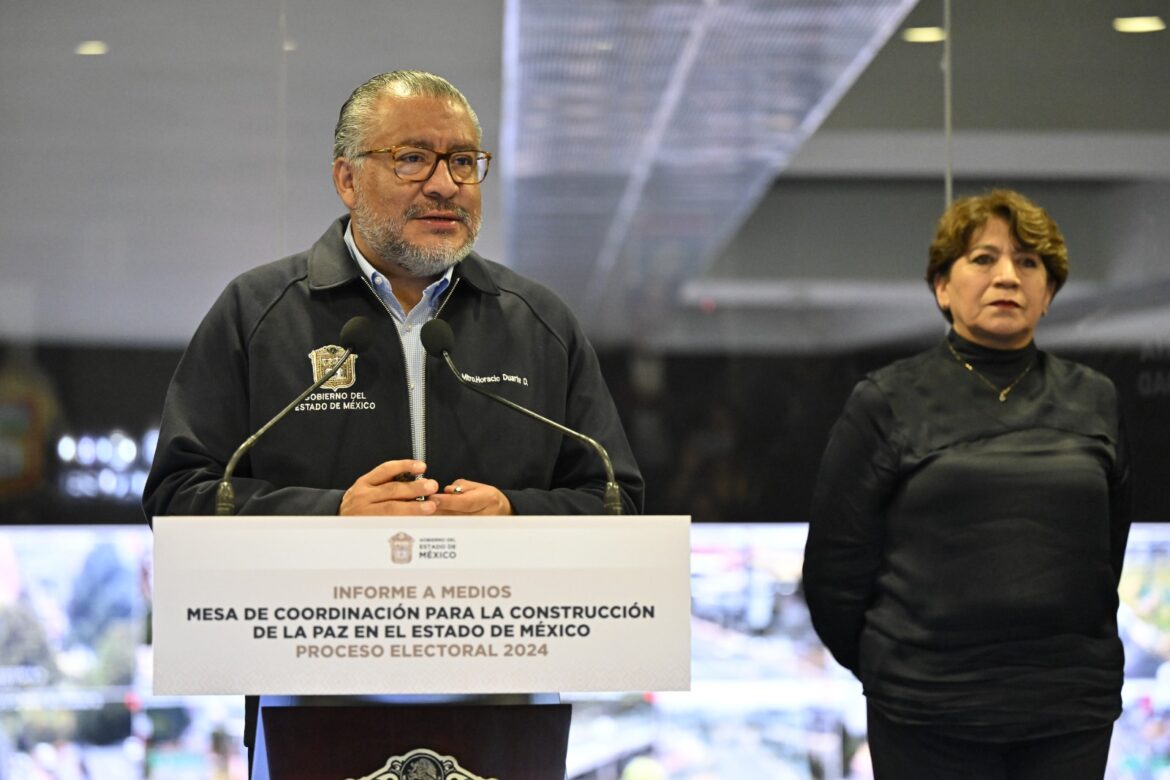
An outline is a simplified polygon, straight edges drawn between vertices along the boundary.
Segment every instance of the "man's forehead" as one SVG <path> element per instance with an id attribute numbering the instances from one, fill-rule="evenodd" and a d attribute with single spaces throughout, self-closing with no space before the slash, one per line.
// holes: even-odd
<path id="1" fill-rule="evenodd" d="M 376 103 L 374 132 L 378 135 L 393 135 L 396 142 L 435 137 L 450 140 L 475 143 L 477 139 L 476 127 L 467 110 L 457 99 L 442 96 L 385 94 Z"/>

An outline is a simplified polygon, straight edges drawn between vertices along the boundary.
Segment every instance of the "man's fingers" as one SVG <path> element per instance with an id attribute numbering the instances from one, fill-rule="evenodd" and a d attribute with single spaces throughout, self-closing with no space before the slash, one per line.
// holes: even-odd
<path id="1" fill-rule="evenodd" d="M 380 464 L 359 478 L 359 480 L 371 485 L 378 485 L 393 481 L 409 481 L 426 472 L 426 466 L 424 462 L 411 459 L 387 460 Z"/>
<path id="2" fill-rule="evenodd" d="M 458 479 L 444 488 L 442 493 L 436 495 L 430 500 L 438 504 L 438 514 L 467 515 L 508 515 L 512 513 L 511 504 L 500 490 L 491 485 L 463 479 Z"/>
<path id="3" fill-rule="evenodd" d="M 439 491 L 439 484 L 433 479 L 419 478 L 425 471 L 425 463 L 413 460 L 394 460 L 385 462 L 358 478 L 344 494 L 338 513 L 345 515 L 408 514 L 417 515 L 435 513 L 436 507 L 425 507 L 427 497 Z"/>

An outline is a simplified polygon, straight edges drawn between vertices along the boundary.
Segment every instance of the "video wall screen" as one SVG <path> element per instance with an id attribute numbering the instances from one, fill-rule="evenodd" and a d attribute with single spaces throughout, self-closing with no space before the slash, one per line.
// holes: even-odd
<path id="1" fill-rule="evenodd" d="M 563 694 L 574 706 L 567 775 L 576 780 L 706 780 L 743 776 L 826 780 L 869 777 L 861 686 L 828 655 L 813 632 L 801 593 L 800 575 L 806 527 L 800 524 L 693 524 L 691 536 L 692 690 L 685 693 Z M 0 527 L 0 778 L 165 778 L 245 778 L 242 697 L 156 697 L 151 694 L 152 662 L 150 635 L 151 534 L 145 526 Z M 1133 528 L 1121 585 L 1119 621 L 1126 649 L 1125 711 L 1115 730 L 1108 778 L 1164 777 L 1170 762 L 1170 524 L 1142 524 Z"/>

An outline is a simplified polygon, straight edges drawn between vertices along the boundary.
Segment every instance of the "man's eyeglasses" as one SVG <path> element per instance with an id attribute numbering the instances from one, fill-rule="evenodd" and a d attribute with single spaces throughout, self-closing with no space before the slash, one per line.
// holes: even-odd
<path id="1" fill-rule="evenodd" d="M 354 156 L 359 157 L 380 154 L 385 154 L 391 157 L 395 174 L 401 179 L 412 182 L 426 181 L 433 175 L 440 160 L 445 160 L 452 180 L 459 184 L 478 184 L 486 178 L 489 168 L 492 154 L 481 150 L 463 150 L 440 153 L 428 149 L 406 146 L 394 146 L 392 147 L 361 151 Z"/>

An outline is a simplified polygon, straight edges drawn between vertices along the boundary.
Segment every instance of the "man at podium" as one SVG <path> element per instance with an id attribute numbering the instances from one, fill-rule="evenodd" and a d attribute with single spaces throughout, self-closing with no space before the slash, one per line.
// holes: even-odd
<path id="1" fill-rule="evenodd" d="M 346 210 L 307 251 L 247 271 L 230 283 L 200 324 L 177 368 L 168 391 L 156 454 L 142 499 L 147 516 L 214 514 L 217 487 L 236 448 L 333 366 L 343 353 L 338 333 L 355 318 L 365 318 L 371 336 L 321 388 L 296 405 L 240 458 L 233 476 L 234 511 L 243 515 L 417 515 L 600 514 L 608 475 L 593 449 L 464 386 L 468 382 L 595 439 L 610 453 L 623 511 L 641 512 L 644 486 L 593 350 L 571 312 L 553 292 L 472 251 L 481 223 L 481 183 L 488 174 L 493 155 L 483 149 L 480 122 L 465 97 L 444 78 L 415 70 L 377 75 L 357 88 L 342 106 L 334 137 L 332 177 Z M 435 317 L 451 325 L 450 353 L 462 374 L 462 383 L 442 360 L 428 357 L 420 339 L 422 326 Z"/>

